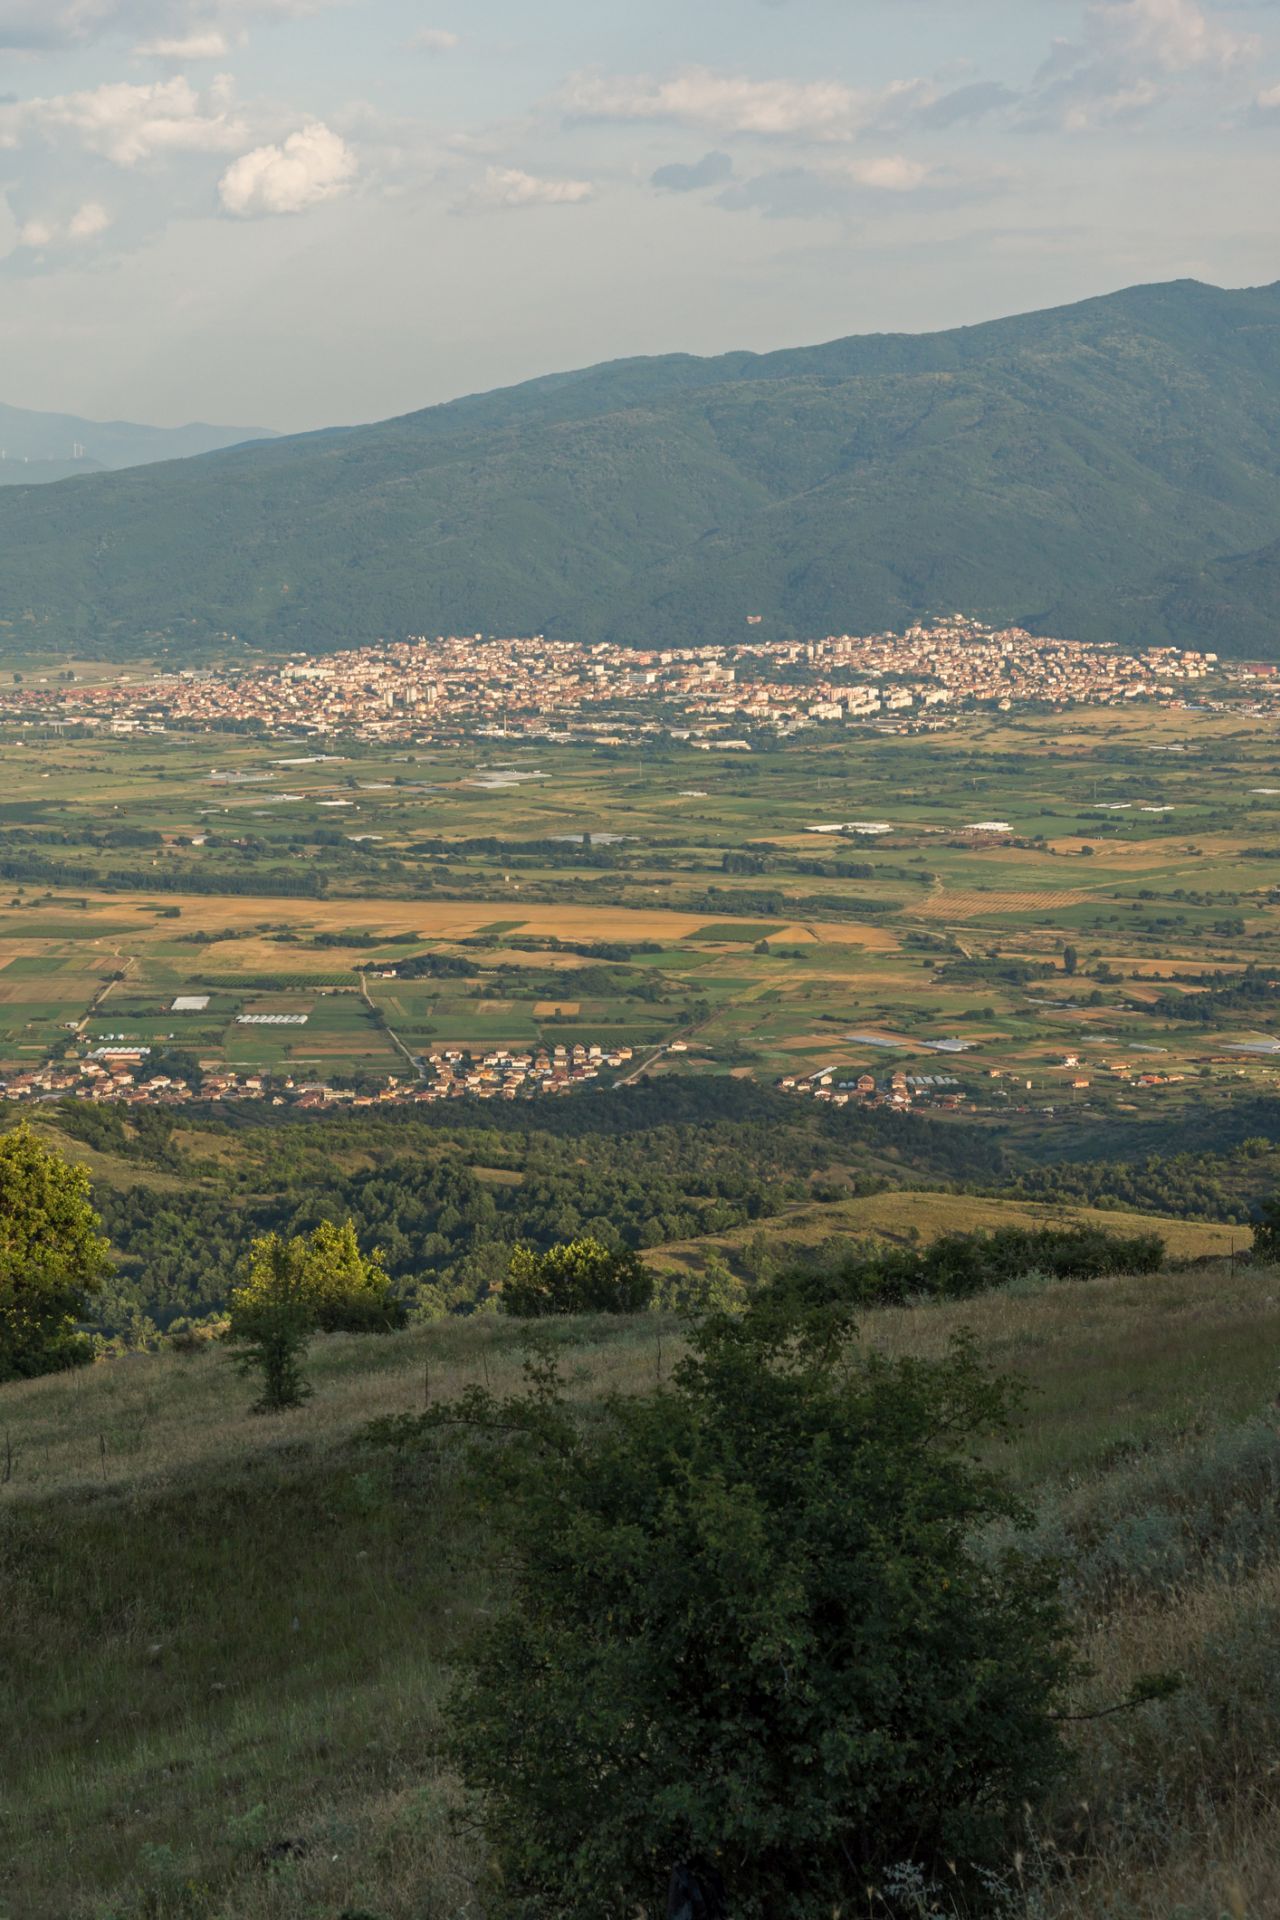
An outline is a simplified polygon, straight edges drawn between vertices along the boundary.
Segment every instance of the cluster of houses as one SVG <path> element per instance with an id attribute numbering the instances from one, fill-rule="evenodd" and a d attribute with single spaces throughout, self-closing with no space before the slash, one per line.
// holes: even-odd
<path id="1" fill-rule="evenodd" d="M 101 1048 L 88 1057 L 66 1061 L 48 1061 L 41 1066 L 12 1073 L 0 1082 L 0 1097 L 12 1101 L 36 1101 L 56 1097 L 73 1097 L 95 1102 L 120 1101 L 135 1105 L 179 1105 L 196 1097 L 187 1080 L 163 1073 L 152 1073 L 148 1067 L 148 1047 Z M 253 1097 L 263 1097 L 265 1090 L 262 1079 L 257 1076 Z"/>
<path id="2" fill-rule="evenodd" d="M 840 1108 L 852 1104 L 883 1107 L 905 1111 L 920 1103 L 936 1106 L 944 1110 L 956 1110 L 965 1104 L 966 1096 L 956 1076 L 927 1074 L 913 1075 L 897 1070 L 879 1079 L 868 1071 L 851 1077 L 845 1068 L 826 1067 L 807 1074 L 783 1076 L 776 1084 L 784 1094 L 808 1096 Z"/>
<path id="3" fill-rule="evenodd" d="M 1092 1085 L 1091 1074 L 1098 1072 L 1106 1073 L 1130 1086 L 1146 1088 L 1182 1083 L 1187 1077 L 1182 1071 L 1160 1071 L 1150 1067 L 1136 1068 L 1126 1059 L 1100 1061 L 1093 1069 L 1085 1065 L 1078 1054 L 1068 1052 L 1058 1066 L 1058 1070 L 1070 1075 L 1069 1085 L 1076 1090 L 1086 1090 Z"/>
<path id="4" fill-rule="evenodd" d="M 465 1097 L 514 1099 L 522 1095 L 556 1095 L 570 1092 L 597 1079 L 603 1069 L 621 1070 L 633 1060 L 633 1049 L 628 1046 L 607 1049 L 599 1045 L 577 1043 L 517 1052 L 499 1048 L 479 1055 L 453 1048 L 431 1054 L 426 1063 L 433 1076 L 432 1083 L 417 1093 L 417 1099 L 427 1101 Z"/>
<path id="5" fill-rule="evenodd" d="M 777 1083 L 779 1090 L 790 1095 L 810 1097 L 837 1106 L 856 1104 L 907 1110 L 923 1104 L 949 1111 L 971 1106 L 973 1098 L 953 1075 L 911 1074 L 899 1069 L 879 1078 L 868 1071 L 855 1075 L 846 1067 L 823 1067 L 812 1072 L 783 1076 Z M 1079 1054 L 1069 1053 L 1051 1063 L 1054 1072 L 1065 1075 L 1065 1085 L 1077 1092 L 1089 1091 L 1096 1073 L 1104 1074 L 1130 1088 L 1149 1089 L 1180 1084 L 1187 1078 L 1182 1071 L 1133 1066 L 1127 1059 L 1102 1062 L 1092 1069 L 1083 1066 Z M 1013 1088 L 1031 1090 L 1034 1085 L 1017 1068 L 986 1068 L 985 1077 L 991 1082 L 1008 1081 Z M 1003 1092 L 993 1097 L 1008 1098 Z"/>
<path id="6" fill-rule="evenodd" d="M 173 1107 L 201 1101 L 263 1101 L 308 1111 L 344 1105 L 353 1107 L 423 1105 L 456 1098 L 509 1099 L 568 1093 L 597 1081 L 602 1071 L 625 1069 L 633 1059 L 632 1047 L 576 1043 L 516 1052 L 502 1048 L 481 1053 L 449 1048 L 432 1054 L 423 1064 L 423 1079 L 412 1082 L 392 1075 L 374 1089 L 353 1090 L 295 1076 L 223 1069 L 203 1073 L 198 1088 L 180 1076 L 150 1070 L 150 1049 L 142 1046 L 101 1048 L 85 1058 L 49 1062 L 0 1079 L 0 1098 L 21 1102 L 65 1098 L 139 1106 Z"/>
<path id="7" fill-rule="evenodd" d="M 1189 690 L 1207 680 L 1219 662 L 1215 653 L 1156 646 L 1134 654 L 1095 644 L 1034 636 L 1017 627 L 995 629 L 959 614 L 929 626 L 915 625 L 901 635 L 887 633 L 866 637 L 841 635 L 803 644 L 803 656 L 810 670 L 828 689 L 824 718 L 857 717 L 912 708 L 970 703 L 1005 710 L 1026 703 L 1113 705 L 1139 698 L 1186 699 Z M 841 686 L 851 675 L 860 685 Z"/>

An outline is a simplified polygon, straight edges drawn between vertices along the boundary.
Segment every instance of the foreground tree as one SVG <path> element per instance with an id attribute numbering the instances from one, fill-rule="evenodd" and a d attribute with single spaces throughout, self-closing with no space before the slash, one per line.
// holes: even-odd
<path id="1" fill-rule="evenodd" d="M 88 1362 L 93 1357 L 90 1342 L 77 1328 L 111 1268 L 108 1243 L 99 1233 L 100 1221 L 91 1204 L 89 1174 L 46 1146 L 25 1122 L 0 1139 L 0 1382 L 28 1378 Z"/>
<path id="2" fill-rule="evenodd" d="M 972 1457 L 1009 1420 L 1009 1395 L 961 1342 L 944 1362 L 893 1361 L 860 1352 L 839 1309 L 808 1313 L 763 1295 L 743 1314 L 704 1321 L 668 1389 L 608 1400 L 581 1419 L 566 1403 L 549 1359 L 531 1365 L 532 1391 L 501 1405 L 479 1391 L 399 1429 L 399 1438 L 462 1429 L 477 1452 L 477 1488 L 490 1503 L 501 1553 L 514 1570 L 509 1608 L 480 1632 L 451 1711 L 452 1753 L 481 1810 L 500 1871 L 494 1909 L 530 1920 L 624 1920 L 663 1913 L 668 1886 L 722 1887 L 732 1920 L 805 1920 L 833 1912 L 895 1911 L 894 1890 L 938 1883 L 957 1901 L 1000 1861 L 1025 1800 L 1038 1798 L 1063 1765 L 1052 1706 L 1069 1673 L 1053 1573 L 990 1541 L 993 1523 L 1013 1535 L 1026 1518 L 1000 1478 Z"/>
<path id="3" fill-rule="evenodd" d="M 541 1255 L 522 1245 L 514 1251 L 500 1299 L 505 1312 L 524 1318 L 591 1313 L 639 1313 L 651 1305 L 654 1289 L 653 1276 L 632 1250 L 610 1248 L 598 1240 L 586 1237 L 556 1246 Z"/>

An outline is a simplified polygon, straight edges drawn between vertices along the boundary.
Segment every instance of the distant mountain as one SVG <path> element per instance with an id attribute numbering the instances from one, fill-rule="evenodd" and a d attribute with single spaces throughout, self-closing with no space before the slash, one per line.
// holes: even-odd
<path id="1" fill-rule="evenodd" d="M 268 442 L 83 483 L 0 493 L 0 620 L 21 624 L 23 641 L 186 658 L 225 641 L 317 651 L 406 632 L 543 630 L 581 643 L 607 638 L 666 645 L 738 639 L 755 613 L 762 636 L 879 629 L 950 609 L 1117 640 L 1165 638 L 1248 654 L 1280 651 L 1275 620 L 1280 499 L 1280 286 L 1230 292 L 1187 281 L 1141 288 L 1051 311 L 930 336 L 872 336 L 777 353 L 631 360 L 552 377 L 375 425 Z"/>
<path id="2" fill-rule="evenodd" d="M 275 436 L 266 430 L 193 424 L 171 430 L 121 422 L 95 422 L 72 415 L 39 412 L 0 404 L 0 485 L 35 484 L 96 471 L 123 469 L 150 463 L 181 459 Z"/>
<path id="3" fill-rule="evenodd" d="M 108 470 L 101 464 L 84 457 L 77 459 L 20 459 L 10 456 L 0 455 L 0 486 L 30 486 L 71 478 L 82 478 L 89 474 L 102 473 Z"/>

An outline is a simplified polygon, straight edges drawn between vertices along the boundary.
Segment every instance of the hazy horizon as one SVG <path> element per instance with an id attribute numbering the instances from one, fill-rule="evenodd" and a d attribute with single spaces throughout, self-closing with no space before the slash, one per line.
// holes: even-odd
<path id="1" fill-rule="evenodd" d="M 511 382 L 480 384 L 418 403 L 411 399 L 383 414 L 319 421 L 305 426 L 281 429 L 268 421 L 231 421 L 176 417 L 171 420 L 148 420 L 88 415 L 76 416 L 72 410 L 62 407 L 18 409 L 0 393 L 0 407 L 52 417 L 63 415 L 103 426 L 126 425 L 161 431 L 207 428 L 215 430 L 241 429 L 266 439 L 294 437 L 314 432 L 376 424 L 424 410 L 530 382 L 610 364 L 633 357 L 681 356 L 689 350 L 676 346 L 647 355 L 629 356 L 605 353 L 596 360 L 538 369 Z M 1027 308 L 982 315 L 974 320 L 958 320 L 952 324 L 956 330 L 1120 294 L 1139 284 L 1169 284 L 1152 282 L 1127 284 L 1080 295 L 1078 301 L 1048 303 L 1046 308 Z M 764 356 L 774 351 L 822 345 L 838 339 L 860 337 L 856 335 L 833 335 L 818 339 L 796 339 L 746 349 L 731 340 L 696 357 L 707 358 L 747 350 Z M 925 334 L 953 329 L 918 328 L 868 329 L 865 333 Z M 1201 281 L 1223 292 L 1254 292 L 1274 282 L 1261 282 L 1230 287 Z"/>

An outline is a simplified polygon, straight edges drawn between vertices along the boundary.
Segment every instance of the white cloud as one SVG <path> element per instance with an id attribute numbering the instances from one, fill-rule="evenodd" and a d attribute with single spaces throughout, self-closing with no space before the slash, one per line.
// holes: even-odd
<path id="1" fill-rule="evenodd" d="M 190 34 L 190 7 L 182 0 L 0 0 L 0 50 L 43 52 L 85 44 L 110 33 L 134 33 L 158 29 L 162 38 L 180 39 Z M 208 0 L 201 13 L 242 20 L 251 17 L 300 18 L 332 7 L 353 4 L 353 0 Z"/>
<path id="2" fill-rule="evenodd" d="M 97 238 L 112 225 L 111 215 L 98 202 L 85 202 L 64 225 L 52 219 L 36 217 L 28 220 L 19 228 L 18 245 L 32 251 L 43 251 L 63 243 L 82 244 Z"/>
<path id="3" fill-rule="evenodd" d="M 1240 34 L 1207 13 L 1195 0 L 1087 0 L 1079 42 L 1057 40 L 1039 74 L 1030 109 L 1031 120 L 1051 123 L 1073 132 L 1139 119 L 1171 97 L 1176 88 L 1191 79 L 1214 80 L 1247 63 L 1257 53 L 1257 38 Z"/>
<path id="4" fill-rule="evenodd" d="M 148 84 L 111 83 L 91 90 L 47 98 L 38 97 L 0 109 L 0 144 L 17 147 L 32 132 L 51 138 L 69 132 L 85 148 L 127 169 L 168 153 L 231 151 L 246 138 L 246 126 L 230 112 L 230 82 L 224 77 L 215 81 L 203 99 L 184 77 Z"/>
<path id="5" fill-rule="evenodd" d="M 901 155 L 890 155 L 877 158 L 848 163 L 844 170 L 856 184 L 892 193 L 903 193 L 916 191 L 928 183 L 933 170 L 923 163 L 911 160 Z"/>
<path id="6" fill-rule="evenodd" d="M 1256 98 L 1256 106 L 1264 112 L 1270 112 L 1280 109 L 1280 83 L 1260 92 Z"/>
<path id="7" fill-rule="evenodd" d="M 481 182 L 467 195 L 463 205 L 478 208 L 526 208 L 535 206 L 580 204 L 591 198 L 594 190 L 592 183 L 580 180 L 542 178 L 518 169 L 493 166 L 487 170 Z"/>
<path id="8" fill-rule="evenodd" d="M 1202 67 L 1227 68 L 1245 57 L 1257 43 L 1210 19 L 1194 0 L 1093 0 L 1086 10 L 1086 34 L 1100 49 L 1132 67 L 1153 67 L 1166 73 L 1179 73 Z"/>
<path id="9" fill-rule="evenodd" d="M 1141 119 L 1168 97 L 1167 90 L 1149 77 L 1137 78 L 1122 85 L 1094 84 L 1101 76 L 1081 75 L 1081 83 L 1068 91 L 1061 108 L 1061 125 L 1067 132 L 1084 133 L 1109 125 L 1124 125 Z"/>
<path id="10" fill-rule="evenodd" d="M 348 189 L 359 171 L 356 157 L 343 139 L 321 122 L 315 122 L 290 135 L 282 144 L 263 146 L 241 156 L 225 172 L 218 186 L 223 211 L 239 217 L 292 214 L 311 209 Z"/>
<path id="11" fill-rule="evenodd" d="M 410 50 L 438 53 L 455 50 L 460 44 L 460 37 L 457 33 L 441 28 L 424 28 L 412 36 L 409 44 Z"/>
<path id="12" fill-rule="evenodd" d="M 212 29 L 171 37 L 160 37 L 138 45 L 134 50 L 138 56 L 168 61 L 193 61 L 224 58 L 230 50 L 228 38 L 221 30 Z"/>
<path id="13" fill-rule="evenodd" d="M 106 231 L 112 224 L 111 216 L 101 204 L 96 202 L 86 202 L 73 215 L 68 226 L 68 236 L 72 241 L 81 242 L 96 238 Z"/>
<path id="14" fill-rule="evenodd" d="M 871 119 L 886 96 L 862 93 L 836 81 L 800 82 L 783 79 L 760 81 L 694 66 L 662 81 L 643 76 L 615 77 L 580 72 L 568 81 L 559 103 L 571 117 L 620 121 L 667 121 L 723 135 L 797 136 L 822 140 L 850 139 Z M 889 94 L 915 89 L 915 82 L 889 90 Z"/>

